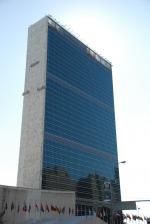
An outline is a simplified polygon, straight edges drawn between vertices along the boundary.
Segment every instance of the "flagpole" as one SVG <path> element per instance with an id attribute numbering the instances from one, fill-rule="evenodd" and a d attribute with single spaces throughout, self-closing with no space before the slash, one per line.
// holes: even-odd
<path id="1" fill-rule="evenodd" d="M 137 209 L 138 216 L 139 218 L 139 212 L 140 208 L 138 206 Z M 138 224 L 140 224 L 140 219 L 138 218 Z"/>
<path id="2" fill-rule="evenodd" d="M 16 214 L 16 194 L 15 194 L 14 207 L 14 216 L 13 219 L 14 217 L 13 223 L 15 224 Z"/>

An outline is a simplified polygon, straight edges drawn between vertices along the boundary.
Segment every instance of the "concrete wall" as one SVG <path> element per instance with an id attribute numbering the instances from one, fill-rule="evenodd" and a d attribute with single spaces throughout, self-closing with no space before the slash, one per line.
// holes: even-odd
<path id="1" fill-rule="evenodd" d="M 45 102 L 45 96 L 46 74 L 47 48 L 47 39 L 48 21 L 47 17 L 45 17 L 38 22 L 34 24 L 29 28 L 28 37 L 27 55 L 26 72 L 25 81 L 23 109 L 21 138 L 20 147 L 19 165 L 18 168 L 18 176 L 17 185 L 21 187 L 26 187 L 40 189 L 41 187 L 41 176 L 43 149 L 43 140 L 44 124 Z"/>
<path id="2" fill-rule="evenodd" d="M 69 215 L 69 208 L 73 209 L 73 213 L 75 210 L 75 193 L 73 192 L 54 191 L 40 190 L 29 189 L 19 188 L 14 187 L 0 186 L 0 215 L 5 209 L 5 213 L 0 219 L 0 223 L 11 224 L 33 223 L 38 221 L 39 220 L 51 219 L 56 217 L 69 217 L 74 215 L 74 213 Z M 59 208 L 65 208 L 64 215 L 63 213 L 59 214 L 57 211 L 53 211 L 51 210 L 51 206 L 56 206 Z M 27 212 L 23 211 L 23 206 L 26 205 L 27 208 Z M 41 202 L 44 209 L 44 213 L 40 210 L 41 206 Z M 45 209 L 47 204 L 49 208 L 49 212 Z M 30 213 L 29 210 L 29 204 L 31 207 Z M 39 211 L 35 206 L 38 205 Z"/>

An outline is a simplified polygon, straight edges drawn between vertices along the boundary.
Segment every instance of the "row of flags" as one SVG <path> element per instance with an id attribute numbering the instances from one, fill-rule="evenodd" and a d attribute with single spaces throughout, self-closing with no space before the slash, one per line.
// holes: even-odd
<path id="1" fill-rule="evenodd" d="M 122 213 L 123 214 L 118 213 L 114 214 L 119 217 L 120 216 L 122 216 L 123 219 L 128 219 L 129 221 L 134 220 L 134 221 L 139 220 L 144 221 L 144 220 L 146 221 L 150 218 L 145 216 L 143 217 L 142 217 L 138 215 L 139 216 L 135 215 L 124 214 Z"/>
<path id="2" fill-rule="evenodd" d="M 60 214 L 64 214 L 66 210 L 67 213 L 67 209 L 69 214 L 69 215 L 74 214 L 74 210 L 73 209 L 69 207 L 70 208 L 63 207 L 59 207 L 51 205 L 49 206 L 46 202 L 45 206 L 43 203 L 38 204 L 38 203 L 33 204 L 35 205 L 31 205 L 29 202 L 28 206 L 25 202 L 23 205 L 17 204 L 19 205 L 15 205 L 13 201 L 9 206 L 7 203 L 7 201 L 4 206 L 4 211 L 10 210 L 11 212 L 15 211 L 19 212 L 18 213 L 22 211 L 22 212 L 26 212 L 30 213 L 33 208 L 36 212 L 48 213 L 54 211 L 52 212 L 57 212 L 60 216 Z"/>
<path id="3" fill-rule="evenodd" d="M 143 217 L 142 217 L 138 215 L 139 216 L 135 215 L 130 215 L 128 214 L 124 215 L 123 213 L 123 218 L 125 219 L 129 219 L 131 221 L 132 220 L 136 220 L 134 221 L 139 220 L 144 221 L 144 220 L 146 221 L 150 218 L 145 216 Z"/>
<path id="4" fill-rule="evenodd" d="M 11 212 L 15 211 L 18 213 L 23 212 L 27 213 L 26 212 L 30 213 L 32 209 L 33 210 L 37 212 L 47 213 L 54 212 L 58 213 L 59 215 L 62 214 L 66 213 L 70 215 L 76 215 L 78 212 L 78 208 L 76 209 L 76 213 L 73 208 L 60 207 L 52 205 L 48 205 L 46 202 L 45 206 L 43 203 L 36 203 L 31 205 L 29 202 L 29 204 L 23 203 L 23 205 L 17 204 L 17 205 L 12 202 L 12 203 L 8 205 L 7 202 L 6 202 L 4 206 L 4 213 L 6 213 L 6 211 L 11 211 Z M 114 220 L 115 218 L 128 219 L 129 221 L 133 220 L 134 221 L 138 220 L 145 221 L 143 220 L 148 221 L 150 218 L 150 217 L 145 217 L 147 216 L 141 217 L 141 216 L 125 214 L 118 212 L 114 213 L 113 216 Z M 100 210 L 96 212 L 96 216 L 101 219 L 108 218 L 110 217 L 110 213 L 104 210 Z M 89 214 L 92 214 L 92 211 L 90 211 Z"/>
<path id="5" fill-rule="evenodd" d="M 134 221 L 138 220 L 145 221 L 143 220 L 148 221 L 150 218 L 150 217 L 145 217 L 147 216 L 142 217 L 138 215 L 139 216 L 135 215 L 123 214 L 122 212 L 120 213 L 121 212 L 117 212 L 113 214 L 113 219 L 117 219 L 118 218 L 124 220 L 124 219 L 128 219 L 129 221 L 133 220 Z M 103 211 L 102 213 L 102 211 L 98 211 L 96 214 L 97 217 L 101 219 L 107 218 L 106 219 L 110 218 L 110 213 L 107 213 Z"/>

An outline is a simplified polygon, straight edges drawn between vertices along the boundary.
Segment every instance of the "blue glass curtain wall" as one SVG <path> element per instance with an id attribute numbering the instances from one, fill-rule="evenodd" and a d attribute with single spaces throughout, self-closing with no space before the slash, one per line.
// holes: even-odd
<path id="1" fill-rule="evenodd" d="M 47 66 L 46 83 L 45 121 L 44 138 L 44 144 L 42 178 L 42 189 L 69 190 L 76 190 L 76 197 L 90 200 L 120 200 L 120 188 L 119 183 L 117 150 L 116 137 L 112 78 L 111 70 L 106 67 L 87 54 L 86 46 L 76 40 L 72 36 L 49 27 L 48 32 Z M 105 189 L 105 183 L 110 183 L 109 189 Z"/>

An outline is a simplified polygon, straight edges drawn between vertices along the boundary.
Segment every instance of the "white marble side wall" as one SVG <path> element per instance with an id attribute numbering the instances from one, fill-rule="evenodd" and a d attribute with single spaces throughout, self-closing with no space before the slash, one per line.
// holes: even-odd
<path id="1" fill-rule="evenodd" d="M 17 185 L 21 187 L 37 188 L 41 188 L 41 174 L 42 164 L 43 146 L 44 124 L 45 102 L 45 96 L 46 74 L 47 50 L 47 42 L 48 20 L 46 16 L 43 19 L 29 27 L 28 35 L 27 58 L 26 69 L 24 95 L 22 122 L 20 150 Z"/>

